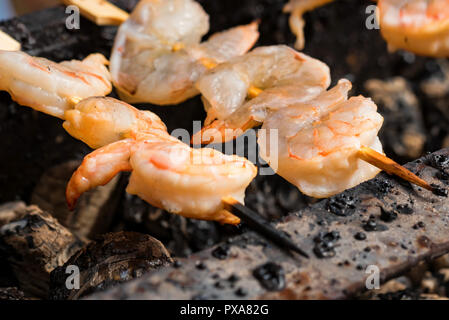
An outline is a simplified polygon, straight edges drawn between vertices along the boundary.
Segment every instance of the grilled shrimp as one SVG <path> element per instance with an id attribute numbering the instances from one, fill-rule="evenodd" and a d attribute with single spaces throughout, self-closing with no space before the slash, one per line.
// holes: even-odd
<path id="1" fill-rule="evenodd" d="M 304 31 L 305 22 L 303 18 L 304 13 L 311 10 L 324 5 L 334 0 L 291 0 L 284 6 L 284 12 L 290 13 L 289 24 L 292 31 L 297 37 L 295 45 L 295 49 L 302 50 L 305 44 Z"/>
<path id="2" fill-rule="evenodd" d="M 378 0 L 379 20 L 381 33 L 389 45 L 391 50 L 404 49 L 420 55 L 436 57 L 449 57 L 449 0 Z"/>
<path id="3" fill-rule="evenodd" d="M 73 107 L 72 97 L 84 99 L 91 96 L 106 95 L 110 93 L 112 89 L 109 72 L 105 66 L 108 62 L 102 54 L 94 54 L 90 55 L 82 61 L 73 60 L 56 63 L 43 58 L 32 57 L 22 51 L 0 51 L 0 89 L 9 92 L 13 99 L 20 104 L 63 119 L 65 111 Z"/>
<path id="4" fill-rule="evenodd" d="M 221 199 L 226 196 L 231 196 L 243 203 L 245 190 L 257 173 L 256 167 L 247 159 L 234 155 L 228 156 L 210 148 L 194 149 L 168 134 L 163 124 L 158 117 L 148 112 L 144 112 L 111 98 L 101 99 L 93 98 L 83 102 L 71 111 L 64 126 L 70 133 L 93 146 L 103 146 L 86 156 L 83 162 L 73 175 L 67 187 L 66 194 L 69 207 L 73 208 L 81 194 L 97 186 L 106 184 L 121 171 L 132 171 L 127 192 L 137 195 L 149 203 L 170 212 L 197 219 L 214 220 L 224 223 L 235 224 L 239 223 L 239 219 L 224 209 Z"/>
<path id="5" fill-rule="evenodd" d="M 262 131 L 266 134 L 259 134 L 258 141 L 261 157 L 270 164 L 277 173 L 296 186 L 307 195 L 320 198 L 327 197 L 341 192 L 375 176 L 380 170 L 357 157 L 358 150 L 363 146 L 370 147 L 378 152 L 382 152 L 382 147 L 377 134 L 383 122 L 383 118 L 377 111 L 376 105 L 369 99 L 361 96 L 348 98 L 348 92 L 351 88 L 351 83 L 346 80 L 340 80 L 336 86 L 328 91 L 322 93 L 311 100 L 303 103 L 298 103 L 271 113 L 262 126 Z M 269 154 L 270 143 L 278 143 L 278 153 Z M 272 141 L 270 128 L 276 130 L 279 139 Z"/>
<path id="6" fill-rule="evenodd" d="M 330 83 L 330 74 L 328 66 L 319 61 L 283 45 L 278 46 L 260 47 L 241 57 L 237 57 L 206 72 L 198 81 L 196 85 L 201 92 L 204 105 L 207 112 L 204 129 L 193 137 L 193 142 L 199 142 L 226 141 L 239 135 L 247 129 L 262 123 L 268 111 L 282 108 L 295 102 L 307 101 L 327 88 Z"/>
<path id="7" fill-rule="evenodd" d="M 113 48 L 110 67 L 113 81 L 119 92 L 121 98 L 130 103 L 145 102 L 162 105 L 177 104 L 198 94 L 198 90 L 194 86 L 195 81 L 206 71 L 209 65 L 213 66 L 245 53 L 254 45 L 258 38 L 257 23 L 241 26 L 213 35 L 208 41 L 200 43 L 201 39 L 209 30 L 209 17 L 198 3 L 192 0 L 143 0 L 138 5 L 127 20 L 120 28 Z"/>
<path id="8" fill-rule="evenodd" d="M 74 106 L 76 107 L 65 112 L 65 121 L 63 124 L 64 129 L 72 136 L 82 141 L 94 149 L 102 147 L 119 140 L 134 137 L 139 134 L 157 131 L 166 131 L 166 126 L 157 115 L 149 111 L 145 111 L 139 110 L 117 99 L 105 97 L 92 97 L 83 100 Z"/>

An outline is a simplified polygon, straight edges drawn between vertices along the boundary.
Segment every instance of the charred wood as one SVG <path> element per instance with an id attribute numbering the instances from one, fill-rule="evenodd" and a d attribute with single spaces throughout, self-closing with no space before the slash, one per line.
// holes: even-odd
<path id="1" fill-rule="evenodd" d="M 83 241 L 76 237 L 67 229 L 58 223 L 56 219 L 49 214 L 41 210 L 35 206 L 30 206 L 16 211 L 17 217 L 12 219 L 6 224 L 0 227 L 0 249 L 1 255 L 5 257 L 16 277 L 22 290 L 27 293 L 39 297 L 46 297 L 49 289 L 50 273 L 53 269 L 64 264 L 74 253 L 82 247 Z"/>
<path id="2" fill-rule="evenodd" d="M 173 262 L 168 251 L 165 248 L 160 241 L 148 235 L 131 232 L 119 232 L 115 233 L 110 233 L 100 236 L 74 255 L 62 266 L 55 269 L 51 274 L 51 299 L 77 299 L 93 292 L 105 290 L 119 283 L 125 282 L 139 277 L 145 272 L 169 265 Z M 74 266 L 79 269 L 79 289 L 73 288 L 69 289 L 66 285 L 68 275 L 66 271 L 69 266 Z"/>

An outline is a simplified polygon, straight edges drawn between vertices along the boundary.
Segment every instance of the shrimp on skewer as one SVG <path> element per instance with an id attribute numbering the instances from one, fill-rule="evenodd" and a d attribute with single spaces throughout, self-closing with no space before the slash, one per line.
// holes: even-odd
<path id="1" fill-rule="evenodd" d="M 23 52 L 17 51 L 0 51 L 0 90 L 9 92 L 13 99 L 20 104 L 59 118 L 64 119 L 64 112 L 73 107 L 72 97 L 83 99 L 91 96 L 108 95 L 112 89 L 109 72 L 105 66 L 108 62 L 102 54 L 91 54 L 82 61 L 75 60 L 58 63 L 42 58 L 33 57 Z"/>
<path id="2" fill-rule="evenodd" d="M 218 221 L 224 223 L 237 224 L 240 220 L 224 208 L 223 197 L 232 197 L 243 204 L 245 190 L 257 173 L 256 167 L 247 159 L 233 155 L 229 156 L 209 148 L 193 149 L 179 140 L 169 135 L 160 119 L 149 112 L 141 111 L 112 98 L 92 98 L 79 104 L 85 104 L 70 111 L 64 126 L 70 133 L 93 146 L 103 146 L 86 156 L 82 164 L 73 175 L 68 185 L 66 193 L 68 205 L 72 208 L 81 194 L 97 186 L 105 184 L 121 171 L 131 171 L 130 181 L 127 189 L 129 193 L 137 195 L 151 204 L 177 214 L 192 218 Z M 106 129 L 92 131 L 91 126 L 97 129 Z M 103 144 L 116 140 L 109 144 Z"/>
<path id="3" fill-rule="evenodd" d="M 84 100 L 77 104 L 74 109 L 67 111 L 64 127 L 70 134 L 95 148 L 101 148 L 87 156 L 68 184 L 67 191 L 67 199 L 69 206 L 73 208 L 78 198 L 86 191 L 96 186 L 106 184 L 121 171 L 132 171 L 128 192 L 138 195 L 153 205 L 193 218 L 215 220 L 225 223 L 236 224 L 240 222 L 239 217 L 253 225 L 260 232 L 274 241 L 307 257 L 305 253 L 281 233 L 272 228 L 255 213 L 242 206 L 245 189 L 257 173 L 257 169 L 246 159 L 235 156 L 226 156 L 212 149 L 192 149 L 169 135 L 164 124 L 156 115 L 148 111 L 140 111 L 127 104 L 112 98 L 93 97 Z"/>
<path id="4" fill-rule="evenodd" d="M 305 43 L 304 30 L 305 22 L 303 16 L 305 12 L 313 10 L 318 7 L 319 7 L 324 5 L 334 0 L 290 0 L 284 7 L 283 11 L 290 13 L 289 24 L 292 31 L 297 37 L 295 47 L 298 50 L 303 50 Z"/>
<path id="5" fill-rule="evenodd" d="M 382 147 L 377 134 L 383 123 L 383 117 L 376 111 L 377 107 L 370 99 L 359 96 L 348 99 L 347 95 L 352 83 L 346 80 L 340 80 L 337 86 L 307 102 L 297 104 L 279 110 L 271 114 L 265 121 L 261 129 L 267 134 L 259 136 L 258 141 L 262 158 L 269 163 L 277 163 L 277 173 L 296 186 L 307 195 L 319 198 L 327 197 L 341 192 L 373 177 L 379 173 L 379 169 L 358 158 L 358 150 L 364 145 L 382 153 Z M 278 154 L 269 154 L 271 129 L 278 129 Z"/>
<path id="6" fill-rule="evenodd" d="M 239 135 L 248 129 L 261 124 L 264 120 L 269 110 L 275 110 L 297 102 L 309 100 L 327 88 L 330 83 L 330 74 L 329 69 L 324 63 L 296 51 L 286 46 L 278 45 L 279 46 L 260 47 L 243 56 L 235 58 L 205 73 L 198 81 L 196 85 L 201 92 L 205 108 L 208 114 L 205 123 L 205 127 L 193 137 L 192 141 L 206 143 L 227 141 Z"/>
<path id="7" fill-rule="evenodd" d="M 149 0 L 142 0 L 134 10 L 127 21 L 122 24 L 117 35 L 112 53 L 110 67 L 113 81 L 119 92 L 121 98 L 130 103 L 147 102 L 161 105 L 178 104 L 198 94 L 198 90 L 194 86 L 195 81 L 207 70 L 208 66 L 218 64 L 245 53 L 254 45 L 258 38 L 258 24 L 254 23 L 244 26 L 237 27 L 214 35 L 206 42 L 200 43 L 201 39 L 209 30 L 209 17 L 198 3 L 192 0 L 167 0 L 163 1 Z"/>
<path id="8" fill-rule="evenodd" d="M 65 112 L 65 121 L 63 124 L 64 129 L 72 136 L 82 141 L 94 149 L 100 148 L 109 144 L 123 139 L 132 138 L 140 134 L 149 133 L 157 131 L 166 131 L 166 126 L 157 115 L 149 111 L 145 111 L 139 110 L 126 103 L 116 99 L 107 97 L 92 97 L 83 100 L 74 106 L 74 108 Z"/>
<path id="9" fill-rule="evenodd" d="M 378 0 L 378 9 L 380 29 L 382 35 L 387 42 L 390 50 L 402 49 L 410 51 L 419 55 L 435 57 L 449 57 L 449 0 Z"/>
<path id="10" fill-rule="evenodd" d="M 340 80 L 338 84 L 330 90 L 322 93 L 309 101 L 295 104 L 286 108 L 280 109 L 270 114 L 265 121 L 262 127 L 264 134 L 259 135 L 258 141 L 262 158 L 270 164 L 277 173 L 296 186 L 307 195 L 319 198 L 328 197 L 346 190 L 374 177 L 383 170 L 430 190 L 434 190 L 429 184 L 382 154 L 382 146 L 377 135 L 383 123 L 383 118 L 377 111 L 377 107 L 371 99 L 360 96 L 348 98 L 348 93 L 351 88 L 351 83 L 346 80 Z M 269 153 L 272 130 L 276 128 L 278 153 Z"/>

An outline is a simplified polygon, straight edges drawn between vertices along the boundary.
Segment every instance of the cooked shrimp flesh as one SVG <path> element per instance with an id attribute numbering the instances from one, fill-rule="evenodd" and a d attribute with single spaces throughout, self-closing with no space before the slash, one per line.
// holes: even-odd
<path id="1" fill-rule="evenodd" d="M 410 51 L 419 55 L 435 57 L 449 57 L 449 0 L 378 0 L 380 30 L 382 35 L 388 43 L 391 50 L 402 49 Z"/>
<path id="2" fill-rule="evenodd" d="M 111 72 L 114 84 L 117 88 L 122 99 L 130 103 L 145 102 L 162 105 L 178 104 L 198 94 L 198 90 L 194 86 L 195 81 L 206 71 L 209 65 L 214 65 L 245 53 L 252 47 L 258 38 L 257 23 L 237 27 L 214 35 L 206 42 L 200 43 L 201 37 L 209 31 L 209 17 L 198 3 L 192 0 L 167 0 L 163 1 L 145 0 L 139 3 L 126 22 L 122 24 L 116 38 L 111 58 Z"/>
<path id="3" fill-rule="evenodd" d="M 70 112 L 74 114 L 67 117 L 66 128 L 69 132 L 94 146 L 99 146 L 110 141 L 119 140 L 105 145 L 86 156 L 82 164 L 73 175 L 68 185 L 66 194 L 69 206 L 73 208 L 81 194 L 97 186 L 106 184 L 121 171 L 132 171 L 127 191 L 138 196 L 153 205 L 171 212 L 192 218 L 218 221 L 223 223 L 238 224 L 239 219 L 224 209 L 221 199 L 229 195 L 243 204 L 245 190 L 257 173 L 256 167 L 247 159 L 233 155 L 225 155 L 211 148 L 194 149 L 168 134 L 159 118 L 149 112 L 141 111 L 110 98 L 99 101 L 89 101 Z M 100 130 L 90 130 L 91 124 Z M 101 137 L 103 131 L 105 136 Z"/>
<path id="4" fill-rule="evenodd" d="M 0 51 L 0 90 L 9 92 L 13 100 L 20 104 L 63 119 L 65 111 L 73 107 L 72 97 L 83 99 L 91 96 L 108 95 L 112 89 L 109 72 L 105 66 L 108 62 L 102 54 L 94 54 L 90 55 L 82 61 L 73 60 L 56 63 L 43 58 L 33 57 L 23 52 L 17 51 Z"/>
<path id="5" fill-rule="evenodd" d="M 201 92 L 207 115 L 204 129 L 193 137 L 194 142 L 226 141 L 240 134 L 247 129 L 262 123 L 269 109 L 274 110 L 282 108 L 295 102 L 306 101 L 326 89 L 330 83 L 330 74 L 328 66 L 320 61 L 298 52 L 286 46 L 281 45 L 277 46 L 260 47 L 243 56 L 235 58 L 208 71 L 200 78 L 196 85 Z M 232 135 L 223 134 L 225 130 Z M 221 140 L 215 137 L 223 135 Z"/>
<path id="6" fill-rule="evenodd" d="M 351 88 L 351 83 L 346 80 L 340 80 L 337 86 L 326 92 L 322 93 L 309 101 L 297 104 L 281 109 L 270 114 L 265 121 L 258 139 L 261 157 L 280 175 L 300 189 L 304 194 L 319 198 L 327 197 L 344 191 L 374 177 L 381 170 L 359 159 L 358 154 L 359 149 L 364 145 L 382 153 L 382 147 L 377 135 L 384 119 L 377 111 L 376 105 L 369 99 L 361 96 L 348 98 L 348 92 Z M 270 152 L 272 143 L 277 143 L 278 152 Z"/>
<path id="7" fill-rule="evenodd" d="M 65 121 L 63 124 L 64 129 L 72 136 L 82 141 L 94 149 L 96 149 L 122 139 L 131 138 L 137 135 L 157 131 L 166 131 L 166 126 L 157 115 L 149 111 L 138 110 L 130 105 L 114 98 L 102 97 L 91 97 L 80 102 L 72 109 L 65 112 Z"/>

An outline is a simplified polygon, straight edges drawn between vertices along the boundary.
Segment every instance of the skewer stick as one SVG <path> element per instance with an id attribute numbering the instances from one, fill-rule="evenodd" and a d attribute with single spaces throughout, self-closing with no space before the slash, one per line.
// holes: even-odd
<path id="1" fill-rule="evenodd" d="M 358 152 L 358 157 L 363 160 L 371 164 L 376 167 L 401 178 L 424 188 L 431 191 L 435 189 L 425 181 L 417 176 L 413 173 L 386 156 L 368 147 L 362 147 Z"/>
<path id="2" fill-rule="evenodd" d="M 66 5 L 74 5 L 78 7 L 82 15 L 96 24 L 101 26 L 106 25 L 120 25 L 129 18 L 129 14 L 125 11 L 105 0 L 61 0 Z"/>
<path id="3" fill-rule="evenodd" d="M 284 248 L 286 248 L 298 253 L 304 257 L 309 258 L 309 255 L 301 249 L 284 233 L 280 231 L 275 228 L 265 219 L 261 216 L 255 212 L 246 207 L 235 199 L 231 197 L 223 197 L 222 200 L 224 204 L 225 209 L 241 219 L 243 221 L 248 224 L 248 226 Z"/>
<path id="4" fill-rule="evenodd" d="M 21 44 L 10 36 L 4 32 L 0 30 L 0 50 L 11 51 L 17 51 L 21 49 Z"/>
<path id="5" fill-rule="evenodd" d="M 76 105 L 83 100 L 82 98 L 74 96 L 75 97 L 71 97 L 68 99 L 70 103 L 72 103 L 74 107 Z"/>

